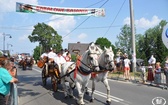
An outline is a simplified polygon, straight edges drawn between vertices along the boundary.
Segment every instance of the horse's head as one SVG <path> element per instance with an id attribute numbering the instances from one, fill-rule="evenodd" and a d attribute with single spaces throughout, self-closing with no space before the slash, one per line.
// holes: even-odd
<path id="1" fill-rule="evenodd" d="M 104 47 L 104 53 L 103 51 L 104 57 L 104 59 L 103 57 L 105 66 L 106 69 L 111 71 L 114 70 L 115 66 L 114 59 L 114 54 L 111 47 L 109 48 Z"/>
<path id="2" fill-rule="evenodd" d="M 85 65 L 89 65 L 87 66 L 94 71 L 99 71 L 100 69 L 99 70 L 98 56 L 96 48 L 96 46 L 93 42 L 89 47 L 87 51 L 83 54 L 82 53 L 82 57 L 83 61 L 82 62 L 87 64 Z"/>

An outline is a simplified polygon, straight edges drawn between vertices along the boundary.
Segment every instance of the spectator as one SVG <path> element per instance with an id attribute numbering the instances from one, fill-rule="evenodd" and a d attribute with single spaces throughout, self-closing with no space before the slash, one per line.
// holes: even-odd
<path id="1" fill-rule="evenodd" d="M 150 83 L 151 86 L 152 84 L 152 83 L 154 80 L 153 72 L 152 67 L 150 64 L 148 67 L 148 72 L 147 79 Z"/>
<path id="2" fill-rule="evenodd" d="M 161 69 L 160 62 L 157 62 L 156 64 L 155 73 L 154 82 L 158 87 L 161 83 Z"/>
<path id="3" fill-rule="evenodd" d="M 124 70 L 125 80 L 130 80 L 131 79 L 130 74 L 130 65 L 131 63 L 129 59 L 128 60 L 128 55 L 126 53 L 124 61 Z"/>
<path id="4" fill-rule="evenodd" d="M 166 85 L 168 88 L 168 56 L 165 62 L 164 73 L 166 77 Z"/>
<path id="5" fill-rule="evenodd" d="M 8 73 L 7 69 L 12 69 L 12 68 L 11 64 L 9 60 L 6 60 L 2 61 L 2 63 L 0 69 L 0 78 L 1 76 L 0 81 L 0 105 L 6 105 L 6 100 L 5 96 L 9 93 L 10 89 L 10 83 L 13 83 L 18 82 L 18 78 L 17 80 L 16 78 L 11 76 L 9 72 Z"/>
<path id="6" fill-rule="evenodd" d="M 156 59 L 153 54 L 152 56 L 151 54 L 150 60 L 149 58 L 148 63 L 152 66 L 153 72 L 155 69 Z"/>
<path id="7" fill-rule="evenodd" d="M 140 68 L 141 70 L 141 76 L 143 84 L 145 84 L 146 80 L 146 69 L 143 63 L 142 64 Z"/>
<path id="8" fill-rule="evenodd" d="M 17 70 L 15 66 L 14 67 L 14 62 L 10 62 L 10 66 L 13 68 L 9 68 L 7 69 L 11 76 L 16 78 L 17 74 L 16 75 L 17 71 Z M 8 101 L 10 101 L 10 93 L 6 95 L 6 105 L 10 104 L 9 103 Z M 13 85 L 12 83 L 11 85 Z M 12 89 L 12 88 L 11 87 L 11 89 Z"/>

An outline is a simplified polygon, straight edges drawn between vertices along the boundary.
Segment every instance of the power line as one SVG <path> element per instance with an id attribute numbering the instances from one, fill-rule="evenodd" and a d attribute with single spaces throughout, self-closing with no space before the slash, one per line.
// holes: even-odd
<path id="1" fill-rule="evenodd" d="M 126 1 L 127 0 L 124 0 L 124 1 L 121 6 L 114 19 L 110 25 L 110 26 L 105 33 L 103 37 L 105 37 L 108 32 L 113 24 L 117 18 L 117 17 L 119 14 Z"/>
<path id="2" fill-rule="evenodd" d="M 74 29 L 64 36 L 62 37 L 64 38 L 68 36 L 68 35 L 74 31 L 79 27 L 90 18 L 90 16 L 88 17 L 83 21 L 76 27 Z M 105 0 L 107 1 L 101 5 L 100 8 L 106 4 L 109 0 Z"/>
<path id="3" fill-rule="evenodd" d="M 120 27 L 124 25 L 114 25 L 112 26 L 104 26 L 90 27 L 85 27 L 77 28 L 78 29 L 82 29 L 80 30 L 85 29 L 100 29 L 107 28 L 116 27 Z M 18 30 L 34 30 L 30 28 L 25 28 L 11 27 L 6 27 L 0 26 L 0 29 L 5 29 Z"/>

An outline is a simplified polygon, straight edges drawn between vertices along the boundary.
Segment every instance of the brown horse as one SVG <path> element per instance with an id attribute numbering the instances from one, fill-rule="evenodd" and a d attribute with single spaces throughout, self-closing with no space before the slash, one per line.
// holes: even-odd
<path id="1" fill-rule="evenodd" d="M 26 59 L 22 59 L 19 63 L 19 65 L 21 65 L 23 70 L 27 70 L 26 69 L 28 66 L 31 71 L 32 69 L 32 67 L 34 63 L 34 61 L 32 57 L 26 57 Z"/>
<path id="2" fill-rule="evenodd" d="M 46 84 L 47 78 L 51 77 L 51 81 L 53 90 L 56 91 L 57 91 L 57 84 L 59 81 L 60 76 L 58 75 L 60 75 L 59 71 L 59 67 L 58 66 L 54 61 L 49 63 L 48 61 L 48 57 L 44 56 L 46 57 L 42 57 L 44 58 L 42 59 L 37 63 L 39 63 L 38 67 L 42 68 L 42 81 L 44 86 L 46 86 Z M 41 65 L 40 63 L 41 61 Z"/>

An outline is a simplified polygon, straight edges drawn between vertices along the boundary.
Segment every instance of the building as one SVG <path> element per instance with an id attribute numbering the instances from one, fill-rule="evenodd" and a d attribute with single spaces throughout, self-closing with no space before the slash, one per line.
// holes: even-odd
<path id="1" fill-rule="evenodd" d="M 82 43 L 79 42 L 75 43 L 68 43 L 68 50 L 70 51 L 70 55 L 71 53 L 72 55 L 77 53 L 81 55 L 88 49 L 89 43 Z"/>

